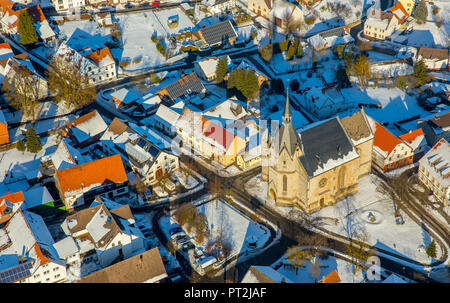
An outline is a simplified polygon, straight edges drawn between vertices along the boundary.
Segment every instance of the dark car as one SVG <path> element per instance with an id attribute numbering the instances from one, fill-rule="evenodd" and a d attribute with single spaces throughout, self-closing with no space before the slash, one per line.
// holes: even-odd
<path id="1" fill-rule="evenodd" d="M 126 7 L 128 9 L 133 7 L 133 5 L 129 2 L 125 5 L 125 9 Z"/>
<path id="2" fill-rule="evenodd" d="M 183 251 L 187 251 L 195 249 L 195 245 L 191 242 L 189 242 L 191 241 L 187 242 L 182 245 L 182 249 Z"/>
<path id="3" fill-rule="evenodd" d="M 143 3 L 139 6 L 143 7 L 147 7 L 150 6 L 150 3 L 146 2 Z"/>

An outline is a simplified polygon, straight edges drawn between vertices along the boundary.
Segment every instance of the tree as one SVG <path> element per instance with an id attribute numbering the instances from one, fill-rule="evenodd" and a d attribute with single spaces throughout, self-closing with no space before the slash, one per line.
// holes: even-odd
<path id="1" fill-rule="evenodd" d="M 195 206 L 191 203 L 183 203 L 177 210 L 174 215 L 176 221 L 182 226 L 186 224 L 188 222 L 194 217 L 195 211 Z"/>
<path id="2" fill-rule="evenodd" d="M 266 45 L 260 48 L 259 47 L 259 52 L 261 56 L 266 62 L 270 62 L 271 59 L 273 55 L 273 45 L 269 43 L 269 44 Z"/>
<path id="3" fill-rule="evenodd" d="M 25 117 L 31 117 L 32 121 L 34 122 L 36 118 L 36 109 L 39 104 L 40 91 L 41 85 L 45 80 L 44 80 L 24 67 L 18 67 L 13 75 L 8 76 L 3 83 L 2 88 L 5 94 L 5 98 L 9 101 L 11 106 L 18 110 L 22 110 Z"/>
<path id="4" fill-rule="evenodd" d="M 299 42 L 298 45 L 296 52 L 296 56 L 297 58 L 301 58 L 303 55 L 303 48 L 301 42 Z"/>
<path id="5" fill-rule="evenodd" d="M 291 44 L 288 49 L 288 53 L 286 57 L 287 60 L 292 60 L 295 54 L 295 50 L 294 45 Z"/>
<path id="6" fill-rule="evenodd" d="M 344 49 L 345 51 L 346 46 L 345 44 L 341 44 L 339 45 L 335 48 L 335 52 L 338 56 L 339 59 L 342 59 L 344 54 Z"/>
<path id="7" fill-rule="evenodd" d="M 88 77 L 71 61 L 70 62 L 56 55 L 51 62 L 51 68 L 49 72 L 49 87 L 52 92 L 56 94 L 55 99 L 58 103 L 64 101 L 67 108 L 73 107 L 80 108 L 94 101 L 96 97 L 96 90 L 94 86 L 89 85 Z"/>
<path id="8" fill-rule="evenodd" d="M 36 30 L 33 24 L 33 20 L 29 13 L 28 14 L 28 10 L 24 9 L 19 15 L 19 18 L 18 31 L 20 38 L 20 42 L 24 45 L 26 45 L 34 43 L 38 41 L 38 36 L 36 32 Z"/>
<path id="9" fill-rule="evenodd" d="M 26 149 L 26 145 L 24 141 L 22 140 L 20 140 L 18 141 L 16 146 L 17 150 L 24 152 Z"/>
<path id="10" fill-rule="evenodd" d="M 347 73 L 347 75 L 350 75 L 353 67 L 353 62 L 354 56 L 353 58 L 353 53 L 352 51 L 348 51 L 344 56 L 344 63 L 345 69 Z"/>
<path id="11" fill-rule="evenodd" d="M 310 270 L 309 270 L 312 277 L 314 278 L 315 282 L 317 282 L 317 279 L 321 272 L 321 265 L 322 265 L 320 261 L 319 261 L 317 257 L 315 257 L 311 259 L 311 265 Z"/>
<path id="12" fill-rule="evenodd" d="M 228 72 L 228 65 L 227 58 L 226 56 L 222 56 L 221 58 L 220 56 L 216 69 L 216 82 L 219 83 L 223 82 L 225 76 Z"/>
<path id="13" fill-rule="evenodd" d="M 285 89 L 284 90 L 284 85 L 283 81 L 279 78 L 276 78 L 271 81 L 271 90 L 277 94 L 281 94 L 283 93 Z"/>
<path id="14" fill-rule="evenodd" d="M 427 246 L 426 251 L 427 255 L 431 258 L 436 258 L 436 245 L 434 240 L 432 240 L 432 242 Z"/>
<path id="15" fill-rule="evenodd" d="M 424 59 L 420 59 L 415 65 L 413 74 L 417 81 L 417 84 L 420 86 L 426 83 L 429 79 L 428 73 L 427 72 L 427 68 L 423 60 Z"/>
<path id="16" fill-rule="evenodd" d="M 425 2 L 422 0 L 417 4 L 417 5 L 416 9 L 415 9 L 413 17 L 421 23 L 425 23 L 428 16 L 428 9 Z"/>
<path id="17" fill-rule="evenodd" d="M 41 144 L 39 136 L 36 133 L 33 127 L 29 127 L 27 130 L 25 135 L 26 143 L 27 150 L 30 152 L 35 153 L 39 152 L 42 148 L 42 144 Z"/>
<path id="18" fill-rule="evenodd" d="M 303 264 L 307 262 L 310 258 L 310 255 L 306 251 L 301 249 L 300 246 L 293 246 L 288 249 L 287 256 L 286 258 L 292 266 L 294 266 L 296 270 L 296 276 L 298 273 L 298 268 L 303 266 Z"/>
<path id="19" fill-rule="evenodd" d="M 289 43 L 289 40 L 287 39 L 283 41 L 281 41 L 280 40 L 279 45 L 281 52 L 283 52 L 287 51 Z"/>
<path id="20" fill-rule="evenodd" d="M 363 231 L 357 232 L 356 230 L 350 238 L 350 243 L 345 245 L 347 254 L 352 257 L 352 262 L 355 266 L 354 275 L 358 270 L 362 264 L 364 264 L 369 256 L 369 252 L 365 249 L 364 244 L 367 240 L 367 234 Z"/>
<path id="21" fill-rule="evenodd" d="M 361 87 L 365 87 L 366 82 L 371 76 L 369 59 L 366 55 L 359 54 L 355 59 L 353 63 L 352 69 L 352 73 L 357 77 L 358 77 Z"/>

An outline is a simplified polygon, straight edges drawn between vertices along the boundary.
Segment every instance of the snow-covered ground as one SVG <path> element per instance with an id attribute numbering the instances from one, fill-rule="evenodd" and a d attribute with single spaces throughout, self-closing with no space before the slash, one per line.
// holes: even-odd
<path id="1" fill-rule="evenodd" d="M 425 230 L 405 214 L 401 212 L 405 223 L 398 226 L 395 222 L 393 201 L 388 197 L 376 191 L 379 180 L 375 175 L 369 175 L 360 180 L 357 193 L 339 202 L 334 206 L 326 207 L 310 216 L 312 218 L 322 217 L 325 224 L 323 227 L 330 231 L 348 237 L 353 231 L 365 231 L 368 236 L 367 243 L 375 247 L 391 251 L 396 254 L 405 256 L 419 262 L 428 263 L 431 261 L 423 249 L 431 243 L 431 237 Z M 267 206 L 271 207 L 282 214 L 287 216 L 292 207 L 279 207 L 275 206 L 274 201 L 267 199 L 267 182 L 262 182 L 259 175 L 250 180 L 245 186 L 248 192 L 265 202 Z M 376 220 L 372 223 L 369 219 L 370 212 L 374 215 Z M 439 248 L 437 255 L 438 259 L 441 253 Z M 337 218 L 337 226 L 335 223 Z"/>
<path id="2" fill-rule="evenodd" d="M 96 37 L 97 42 L 107 42 L 110 38 L 110 34 L 111 30 L 107 27 L 99 27 L 97 22 L 88 20 L 76 20 L 72 21 L 65 21 L 63 25 L 58 25 L 58 29 L 57 31 L 60 39 L 69 39 L 75 31 L 75 30 L 79 29 L 91 35 Z"/>
<path id="3" fill-rule="evenodd" d="M 316 259 L 320 264 L 320 272 L 317 277 L 317 282 L 323 278 L 335 270 L 336 270 L 341 280 L 341 283 L 358 283 L 363 282 L 364 278 L 361 270 L 358 270 L 356 274 L 353 274 L 354 270 L 354 266 L 353 264 L 342 259 L 331 256 L 323 257 L 319 255 Z M 288 266 L 285 267 L 284 264 L 291 264 L 289 260 L 287 260 L 285 255 L 271 266 L 294 283 L 316 283 L 315 278 L 311 272 L 312 262 L 308 261 L 303 264 L 303 267 L 299 267 L 297 273 L 295 269 Z"/>
<path id="4" fill-rule="evenodd" d="M 170 8 L 172 9 L 159 10 L 155 15 L 158 20 L 164 29 L 167 35 L 171 35 L 180 33 L 192 30 L 195 26 L 186 14 L 179 8 Z M 172 28 L 168 26 L 168 17 L 178 16 L 178 24 L 176 27 Z M 158 36 L 163 35 L 163 33 L 158 33 Z"/>

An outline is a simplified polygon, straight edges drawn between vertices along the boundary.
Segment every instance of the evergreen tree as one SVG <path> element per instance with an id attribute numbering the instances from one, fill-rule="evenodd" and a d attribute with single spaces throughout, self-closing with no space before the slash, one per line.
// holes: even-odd
<path id="1" fill-rule="evenodd" d="M 16 146 L 17 150 L 24 152 L 26 149 L 26 145 L 24 141 L 22 140 L 20 140 L 18 141 Z"/>
<path id="2" fill-rule="evenodd" d="M 288 53 L 286 57 L 287 60 L 292 60 L 295 54 L 295 49 L 293 45 L 291 44 L 288 49 Z"/>
<path id="3" fill-rule="evenodd" d="M 296 51 L 296 56 L 297 58 L 301 58 L 303 55 L 303 48 L 301 43 L 299 41 L 298 46 L 298 47 Z"/>
<path id="4" fill-rule="evenodd" d="M 244 94 L 244 95 L 247 99 L 251 99 L 255 98 L 257 93 L 259 89 L 258 79 L 256 74 L 254 70 L 253 69 L 249 69 L 247 73 L 247 77 L 246 81 L 247 85 L 247 94 Z"/>
<path id="5" fill-rule="evenodd" d="M 27 10 L 24 10 L 20 13 L 19 18 L 18 31 L 20 38 L 20 42 L 24 45 L 26 45 L 34 43 L 38 41 L 38 36 L 36 32 L 36 30 L 33 24 L 33 20 Z"/>
<path id="6" fill-rule="evenodd" d="M 229 75 L 229 78 L 227 82 L 227 89 L 231 89 L 235 87 L 235 80 L 237 72 L 237 70 L 235 69 L 231 71 Z"/>
<path id="7" fill-rule="evenodd" d="M 423 60 L 421 59 L 422 60 L 418 61 L 414 67 L 414 75 L 417 81 L 417 84 L 420 86 L 424 84 L 428 81 L 429 77 L 427 73 L 427 69 L 425 64 Z"/>
<path id="8" fill-rule="evenodd" d="M 39 136 L 36 134 L 35 130 L 31 127 L 29 127 L 26 132 L 25 136 L 27 149 L 30 152 L 35 153 L 39 152 L 42 148 L 42 144 L 41 144 Z"/>
<path id="9" fill-rule="evenodd" d="M 266 62 L 270 62 L 271 59 L 273 54 L 273 45 L 269 43 L 270 44 L 268 44 L 264 46 L 259 49 L 259 52 L 261 56 Z"/>
<path id="10" fill-rule="evenodd" d="M 287 38 L 286 40 L 282 41 L 279 42 L 279 45 L 281 52 L 285 52 L 288 49 L 289 41 Z"/>
<path id="11" fill-rule="evenodd" d="M 427 255 L 431 258 L 436 258 L 436 245 L 434 239 L 428 246 L 426 249 L 426 251 Z"/>
<path id="12" fill-rule="evenodd" d="M 414 18 L 421 22 L 426 22 L 426 20 L 428 16 L 428 9 L 425 2 L 422 0 L 417 4 L 417 6 L 414 12 Z"/>
<path id="13" fill-rule="evenodd" d="M 228 64 L 226 56 L 222 56 L 219 60 L 216 69 L 216 82 L 219 83 L 223 82 L 225 76 L 228 72 Z"/>
<path id="14" fill-rule="evenodd" d="M 271 90 L 276 93 L 278 94 L 282 94 L 284 91 L 284 85 L 282 80 L 278 78 L 276 78 L 271 81 Z"/>

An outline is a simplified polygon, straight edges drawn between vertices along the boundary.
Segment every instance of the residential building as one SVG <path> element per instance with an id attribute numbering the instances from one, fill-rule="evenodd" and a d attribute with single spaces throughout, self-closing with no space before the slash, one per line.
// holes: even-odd
<path id="1" fill-rule="evenodd" d="M 0 145 L 7 144 L 11 141 L 10 140 L 8 130 L 8 124 L 2 110 L 0 109 Z"/>
<path id="2" fill-rule="evenodd" d="M 410 16 L 415 6 L 415 4 L 416 0 L 398 0 L 397 4 L 399 2 Z"/>
<path id="3" fill-rule="evenodd" d="M 215 57 L 211 57 L 195 62 L 194 69 L 197 75 L 202 79 L 206 81 L 212 81 L 216 79 L 216 71 L 219 58 Z M 227 61 L 227 65 L 231 64 L 231 60 L 229 56 L 226 56 Z"/>
<path id="4" fill-rule="evenodd" d="M 337 82 L 322 88 L 316 86 L 311 88 L 303 94 L 303 106 L 312 114 L 320 120 L 328 118 L 337 114 L 338 113 L 346 111 L 350 109 L 355 108 L 355 104 L 352 102 L 347 102 L 337 86 Z"/>
<path id="5" fill-rule="evenodd" d="M 122 156 L 125 163 L 136 173 L 140 174 L 141 180 L 147 184 L 153 184 L 157 182 L 164 176 L 173 172 L 179 168 L 179 158 L 175 155 L 167 151 L 162 150 L 146 138 L 145 133 L 136 130 L 137 126 L 133 128 L 116 118 L 114 119 L 101 139 L 102 146 L 104 146 L 103 150 L 109 153 L 115 153 L 119 152 Z"/>
<path id="6" fill-rule="evenodd" d="M 269 266 L 256 266 L 252 265 L 244 276 L 241 282 L 244 283 L 294 283 L 294 282 L 277 271 Z"/>
<path id="7" fill-rule="evenodd" d="M 83 163 L 83 157 L 79 151 L 68 143 L 66 139 L 62 139 L 58 144 L 57 148 L 51 156 L 51 161 L 55 170 L 59 170 L 69 168 Z"/>
<path id="8" fill-rule="evenodd" d="M 24 194 L 23 196 L 22 190 L 18 192 L 10 194 L 10 193 L 0 197 L 0 224 L 5 222 L 9 220 L 16 212 L 22 205 L 25 201 Z"/>
<path id="9" fill-rule="evenodd" d="M 61 136 L 70 138 L 74 142 L 76 146 L 82 148 L 87 146 L 93 143 L 98 141 L 108 126 L 107 125 L 97 110 L 93 110 L 93 111 L 82 116 L 60 127 Z"/>
<path id="10" fill-rule="evenodd" d="M 219 46 L 220 45 L 229 44 L 233 45 L 237 38 L 237 34 L 233 26 L 229 20 L 228 20 L 204 27 L 192 33 L 192 40 L 195 41 L 198 46 L 202 48 L 207 47 Z"/>
<path id="11" fill-rule="evenodd" d="M 268 19 L 270 18 L 270 13 L 272 9 L 273 5 L 273 0 L 249 0 L 247 3 L 247 9 L 258 15 Z"/>
<path id="12" fill-rule="evenodd" d="M 103 269 L 84 277 L 77 282 L 79 283 L 158 283 L 168 277 L 158 247 L 156 247 L 149 250 Z"/>
<path id="13" fill-rule="evenodd" d="M 300 7 L 294 3 L 289 2 L 284 0 L 249 0 L 247 3 L 247 8 L 254 13 L 272 22 L 277 26 L 283 29 L 288 25 L 288 23 L 292 26 L 299 23 L 303 21 L 304 16 L 302 11 Z"/>
<path id="14" fill-rule="evenodd" d="M 413 162 L 417 162 L 418 160 L 422 158 L 425 153 L 427 147 L 427 143 L 422 129 L 418 128 L 417 130 L 411 131 L 400 136 L 399 137 L 399 138 L 410 146 L 413 150 L 414 154 L 413 158 Z"/>
<path id="15" fill-rule="evenodd" d="M 428 48 L 420 47 L 417 53 L 416 60 L 417 61 L 423 60 L 427 68 L 431 70 L 447 70 L 449 66 L 450 50 L 448 49 Z"/>
<path id="16" fill-rule="evenodd" d="M 157 92 L 156 94 L 160 96 L 164 99 L 165 98 L 171 101 L 173 101 L 178 98 L 187 96 L 195 93 L 199 94 L 207 92 L 202 83 L 194 72 L 188 74 L 166 86 Z"/>
<path id="17" fill-rule="evenodd" d="M 371 122 L 370 123 L 375 137 L 373 145 L 373 164 L 384 172 L 404 166 L 413 163 L 414 152 L 413 148 L 390 132 L 373 119 L 369 118 Z"/>
<path id="18" fill-rule="evenodd" d="M 56 171 L 55 176 L 55 184 L 67 209 L 72 209 L 75 207 L 85 204 L 85 202 L 90 201 L 97 195 L 107 195 L 107 197 L 112 199 L 116 197 L 128 194 L 128 180 L 122 160 L 119 154 L 93 161 Z"/>
<path id="19" fill-rule="evenodd" d="M 419 179 L 427 188 L 431 190 L 437 201 L 446 209 L 448 208 L 450 196 L 450 144 L 444 139 L 440 139 L 419 161 L 419 170 L 418 175 Z"/>
<path id="20" fill-rule="evenodd" d="M 246 148 L 240 151 L 237 157 L 236 162 L 237 166 L 241 168 L 241 169 L 245 169 L 249 167 L 256 166 L 261 164 L 262 148 L 261 144 L 258 144 L 252 147 L 251 148 L 249 142 L 251 141 L 247 142 Z"/>
<path id="21" fill-rule="evenodd" d="M 311 47 L 318 51 L 329 48 L 334 47 L 338 45 L 350 43 L 354 41 L 353 37 L 350 34 L 350 28 L 347 26 L 343 26 L 341 27 L 335 28 L 321 32 L 307 39 L 308 42 Z"/>
<path id="22" fill-rule="evenodd" d="M 207 4 L 208 10 L 211 14 L 218 15 L 223 14 L 232 9 L 236 7 L 236 0 L 206 0 Z"/>
<path id="23" fill-rule="evenodd" d="M 390 36 L 394 31 L 398 23 L 392 12 L 387 12 L 376 9 L 370 9 L 367 15 L 367 19 L 364 25 L 364 29 L 363 34 L 367 37 L 379 40 L 384 40 Z"/>
<path id="24" fill-rule="evenodd" d="M 112 17 L 110 12 L 109 11 L 107 12 L 101 12 L 96 14 L 95 17 L 97 24 L 102 27 L 109 27 L 113 25 Z"/>
<path id="25" fill-rule="evenodd" d="M 29 211 L 18 209 L 0 230 L 0 265 L 0 283 L 54 283 L 63 282 L 67 280 L 66 263 L 58 255 L 53 246 L 54 241 L 42 217 Z"/>
<path id="26" fill-rule="evenodd" d="M 71 236 L 81 249 L 73 254 L 73 250 L 66 253 L 75 261 L 74 266 L 81 264 L 86 256 L 92 256 L 88 260 L 94 259 L 98 260 L 101 268 L 108 266 L 115 261 L 119 259 L 127 259 L 145 250 L 144 247 L 144 237 L 139 228 L 134 226 L 135 222 L 132 212 L 128 204 L 122 205 L 109 200 L 109 199 L 97 197 L 90 207 L 79 211 L 67 217 L 61 225 L 61 227 L 67 236 Z M 80 259 L 75 260 L 79 253 Z"/>
<path id="27" fill-rule="evenodd" d="M 270 136 L 269 147 L 270 161 L 266 162 L 262 169 L 262 180 L 268 180 L 268 199 L 273 199 L 278 206 L 296 206 L 308 213 L 317 211 L 326 206 L 333 205 L 346 196 L 357 191 L 359 177 L 366 173 L 366 164 L 362 162 L 371 156 L 362 154 L 372 152 L 361 148 L 357 150 L 340 119 L 336 117 L 310 125 L 298 133 L 294 128 L 292 122 L 292 116 L 289 101 L 289 96 L 287 96 L 283 114 L 283 121 L 278 131 Z M 363 142 L 372 135 L 370 131 L 365 130 L 364 135 L 356 137 Z M 364 118 L 361 125 L 368 129 L 369 125 L 362 123 L 366 120 Z"/>
<path id="28" fill-rule="evenodd" d="M 116 107 L 116 108 L 125 107 L 125 108 L 129 107 L 135 103 L 139 98 L 135 93 L 123 87 L 115 91 L 110 95 Z"/>
<path id="29" fill-rule="evenodd" d="M 78 9 L 80 8 L 84 8 L 86 4 L 86 1 L 84 0 L 52 0 L 53 7 L 54 7 L 57 12 L 65 11 L 70 10 Z"/>
<path id="30" fill-rule="evenodd" d="M 419 119 L 417 122 L 418 128 L 421 128 L 425 136 L 427 142 L 429 146 L 433 146 L 442 138 L 450 142 L 450 112 L 447 113 L 434 115 L 430 117 L 423 119 Z"/>
<path id="31" fill-rule="evenodd" d="M 165 104 L 160 104 L 156 113 L 155 113 L 153 122 L 154 124 L 153 126 L 158 130 L 172 138 L 176 136 L 177 132 L 176 129 L 175 124 L 179 118 L 182 111 L 184 107 L 184 101 L 180 101 L 168 108 Z"/>

